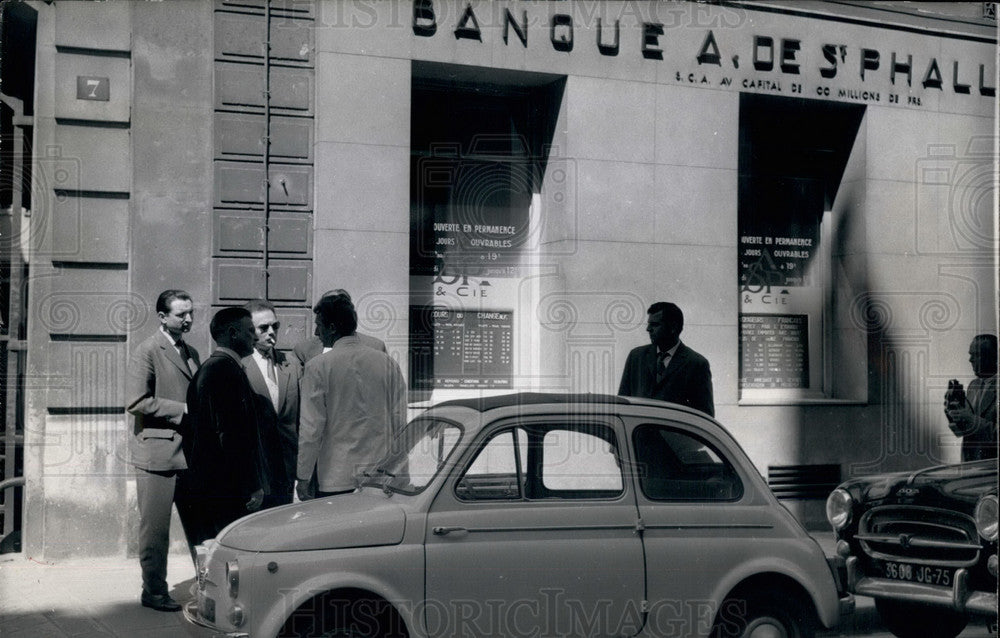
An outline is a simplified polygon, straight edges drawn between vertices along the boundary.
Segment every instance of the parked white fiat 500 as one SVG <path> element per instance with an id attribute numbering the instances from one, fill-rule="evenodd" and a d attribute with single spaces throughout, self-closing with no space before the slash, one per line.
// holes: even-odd
<path id="1" fill-rule="evenodd" d="M 849 594 L 839 594 L 833 570 L 819 546 L 775 498 L 743 451 L 724 428 L 701 412 L 662 402 L 600 395 L 515 394 L 487 399 L 450 401 L 432 407 L 410 422 L 389 459 L 362 475 L 356 492 L 260 512 L 238 520 L 199 550 L 197 598 L 184 609 L 189 620 L 230 636 L 684 636 L 810 636 L 818 626 L 831 627 L 854 603 Z"/>

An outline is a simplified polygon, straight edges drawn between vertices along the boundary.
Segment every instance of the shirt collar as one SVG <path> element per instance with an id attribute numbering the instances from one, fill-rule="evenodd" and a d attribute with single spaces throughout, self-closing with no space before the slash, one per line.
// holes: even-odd
<path id="1" fill-rule="evenodd" d="M 359 341 L 356 333 L 351 335 L 350 335 L 339 338 L 333 344 L 332 348 L 338 347 L 342 345 L 348 345 L 354 343 L 358 343 Z"/>
<path id="2" fill-rule="evenodd" d="M 162 334 L 169 340 L 172 345 L 177 346 L 177 342 L 178 340 L 173 337 L 162 325 L 159 328 Z"/>
<path id="3" fill-rule="evenodd" d="M 671 348 L 666 351 L 666 355 L 672 358 L 675 354 L 681 344 L 680 340 Z M 657 346 L 657 353 L 661 352 Z"/>

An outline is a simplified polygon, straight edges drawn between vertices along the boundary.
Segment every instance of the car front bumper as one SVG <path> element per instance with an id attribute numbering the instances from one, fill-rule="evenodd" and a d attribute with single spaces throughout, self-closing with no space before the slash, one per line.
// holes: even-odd
<path id="1" fill-rule="evenodd" d="M 211 638 L 249 638 L 250 634 L 246 632 L 239 631 L 227 632 L 221 630 L 213 624 L 206 621 L 201 618 L 198 613 L 198 600 L 193 600 L 184 605 L 182 609 L 185 619 L 194 624 L 212 631 Z"/>
<path id="2" fill-rule="evenodd" d="M 998 598 L 996 592 L 970 591 L 968 587 L 968 572 L 964 569 L 956 569 L 952 587 L 947 587 L 859 575 L 857 556 L 851 556 L 846 559 L 847 581 L 848 590 L 856 594 L 877 598 L 920 603 L 950 608 L 961 613 L 978 614 L 996 616 Z"/>
<path id="3" fill-rule="evenodd" d="M 846 576 L 846 567 L 844 559 L 838 556 L 827 556 L 827 562 L 834 579 L 839 600 L 838 613 L 838 622 L 842 622 L 847 617 L 854 613 L 856 606 L 855 596 L 847 589 Z"/>

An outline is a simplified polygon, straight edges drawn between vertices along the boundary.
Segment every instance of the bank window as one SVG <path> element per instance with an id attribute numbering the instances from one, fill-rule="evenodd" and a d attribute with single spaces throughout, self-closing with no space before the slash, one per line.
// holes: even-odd
<path id="1" fill-rule="evenodd" d="M 738 208 L 739 380 L 740 404 L 824 401 L 862 401 L 866 399 L 864 347 L 865 331 L 850 319 L 850 288 L 844 273 L 850 271 L 850 251 L 841 250 L 839 230 L 850 207 L 849 197 L 843 196 L 841 185 L 855 150 L 855 142 L 866 108 L 862 105 L 748 94 L 740 95 L 739 196 Z"/>
<path id="2" fill-rule="evenodd" d="M 411 86 L 409 300 L 409 384 L 412 400 L 430 399 L 435 391 L 515 388 L 519 373 L 532 364 L 518 357 L 535 306 L 524 294 L 531 287 L 522 285 L 536 260 L 539 225 L 547 199 L 542 194 L 566 182 L 567 169 L 561 159 L 550 157 L 565 77 L 532 72 L 499 72 L 477 67 L 413 61 Z"/>
<path id="3" fill-rule="evenodd" d="M 651 500 L 690 501 L 737 501 L 743 494 L 743 486 L 732 465 L 712 446 L 700 438 L 681 430 L 657 424 L 645 424 L 636 427 L 633 434 L 641 488 L 644 495 Z"/>

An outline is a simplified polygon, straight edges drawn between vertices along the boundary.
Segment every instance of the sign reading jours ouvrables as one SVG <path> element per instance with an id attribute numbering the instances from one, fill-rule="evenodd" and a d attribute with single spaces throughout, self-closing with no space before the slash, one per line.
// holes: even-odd
<path id="1" fill-rule="evenodd" d="M 434 306 L 411 308 L 411 388 L 416 389 L 451 388 L 512 388 L 513 364 L 513 311 L 470 311 Z"/>
<path id="2" fill-rule="evenodd" d="M 776 236 L 772 234 L 741 234 L 739 240 L 739 267 L 741 291 L 759 292 L 774 286 L 802 286 L 811 285 L 807 273 L 808 265 L 813 256 L 818 229 L 813 228 L 811 233 L 802 229 L 798 230 L 798 236 Z"/>
<path id="3" fill-rule="evenodd" d="M 742 389 L 809 388 L 808 335 L 808 315 L 776 314 L 740 314 L 741 340 L 740 385 Z"/>

